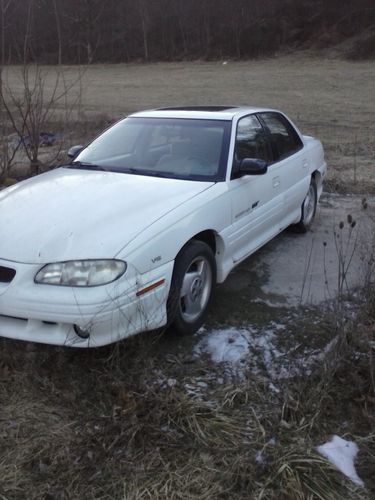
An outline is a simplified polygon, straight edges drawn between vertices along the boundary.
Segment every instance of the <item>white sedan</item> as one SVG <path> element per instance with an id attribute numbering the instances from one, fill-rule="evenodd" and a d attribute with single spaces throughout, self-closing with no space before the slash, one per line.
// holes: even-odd
<path id="1" fill-rule="evenodd" d="M 69 164 L 0 191 L 0 335 L 9 338 L 60 345 L 92 347 L 108 344 L 143 331 L 169 326 L 182 333 L 194 332 L 203 324 L 215 283 L 223 282 L 234 267 L 292 223 L 305 232 L 313 221 L 326 170 L 322 145 L 318 140 L 301 134 L 297 127 L 281 112 L 262 108 L 217 106 L 213 107 L 169 108 L 136 113 L 118 122 L 85 147 L 73 147 L 69 155 L 74 157 Z"/>

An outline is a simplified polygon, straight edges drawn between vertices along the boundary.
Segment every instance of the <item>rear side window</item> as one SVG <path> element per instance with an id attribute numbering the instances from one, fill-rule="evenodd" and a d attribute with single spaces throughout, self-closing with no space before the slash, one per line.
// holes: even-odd
<path id="1" fill-rule="evenodd" d="M 272 153 L 274 163 L 275 162 L 279 161 L 293 154 L 302 149 L 303 144 L 299 136 L 294 128 L 284 116 L 277 113 L 262 113 L 258 115 L 267 130 Z"/>

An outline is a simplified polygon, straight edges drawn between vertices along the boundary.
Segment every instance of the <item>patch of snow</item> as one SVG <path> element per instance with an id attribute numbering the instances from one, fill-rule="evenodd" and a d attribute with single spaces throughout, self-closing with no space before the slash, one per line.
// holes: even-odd
<path id="1" fill-rule="evenodd" d="M 214 363 L 224 363 L 230 371 L 234 373 L 238 376 L 244 375 L 245 370 L 250 368 L 253 373 L 257 374 L 262 371 L 255 363 L 259 362 L 272 378 L 276 377 L 274 369 L 274 363 L 275 359 L 285 356 L 275 347 L 274 342 L 275 333 L 273 329 L 266 329 L 260 332 L 255 327 L 249 326 L 248 327 L 239 329 L 231 328 L 220 330 L 213 330 L 201 335 L 201 339 L 195 348 L 195 354 L 199 355 L 205 352 L 208 353 Z"/>
<path id="2" fill-rule="evenodd" d="M 167 383 L 168 387 L 173 387 L 177 384 L 177 380 L 172 378 L 171 378 L 167 380 Z"/>
<path id="3" fill-rule="evenodd" d="M 265 463 L 264 452 L 267 446 L 274 446 L 276 443 L 276 441 L 274 437 L 273 437 L 266 443 L 262 449 L 257 451 L 255 457 L 255 461 L 259 464 L 263 464 Z"/>
<path id="4" fill-rule="evenodd" d="M 213 330 L 203 335 L 197 346 L 195 346 L 195 353 L 199 355 L 204 352 L 208 353 L 214 363 L 225 363 L 231 367 L 236 373 L 240 374 L 247 358 L 249 357 L 251 334 L 250 330 L 241 329 L 237 330 L 233 328 L 229 328 L 224 330 Z"/>
<path id="5" fill-rule="evenodd" d="M 263 450 L 260 450 L 256 452 L 255 460 L 258 464 L 262 464 L 264 463 Z"/>
<path id="6" fill-rule="evenodd" d="M 219 330 L 211 332 L 207 337 L 207 352 L 211 355 L 211 359 L 215 362 L 227 362 L 231 364 L 237 364 L 243 362 L 246 358 L 249 352 L 249 342 L 250 340 L 249 331 L 243 330 L 227 329 L 229 330 Z"/>
<path id="7" fill-rule="evenodd" d="M 198 336 L 198 342 L 194 348 L 194 356 L 198 357 L 206 352 L 214 363 L 222 363 L 224 367 L 224 374 L 243 377 L 246 372 L 258 375 L 267 375 L 270 380 L 269 390 L 275 393 L 281 392 L 279 388 L 272 383 L 282 379 L 286 379 L 303 374 L 307 376 L 311 374 L 313 366 L 323 361 L 327 355 L 335 346 L 337 339 L 333 339 L 324 349 L 304 349 L 300 343 L 292 349 L 288 342 L 284 344 L 279 342 L 280 337 L 288 334 L 287 326 L 272 321 L 265 327 L 261 328 L 250 325 L 245 328 L 230 328 L 207 331 L 201 331 Z"/>
<path id="8" fill-rule="evenodd" d="M 200 378 L 195 378 L 197 379 L 192 379 L 188 382 L 190 383 L 185 383 L 184 386 L 186 393 L 193 398 L 198 399 L 204 399 L 204 394 L 207 393 L 208 389 L 208 383 Z"/>
<path id="9" fill-rule="evenodd" d="M 354 465 L 354 461 L 358 452 L 358 446 L 354 442 L 345 440 L 336 435 L 334 435 L 330 441 L 322 445 L 317 447 L 317 451 L 326 458 L 340 471 L 356 484 L 360 486 L 364 486 L 362 479 L 358 476 Z"/>
<path id="10" fill-rule="evenodd" d="M 281 391 L 276 385 L 271 382 L 268 385 L 269 389 L 273 392 L 277 394 L 281 392 Z"/>
<path id="11" fill-rule="evenodd" d="M 175 387 L 177 384 L 177 380 L 173 378 L 169 378 L 164 374 L 162 370 L 158 369 L 153 371 L 149 379 L 148 384 L 151 386 L 157 387 L 164 390 L 170 388 Z"/>
<path id="12" fill-rule="evenodd" d="M 197 381 L 196 384 L 198 387 L 203 388 L 207 388 L 208 386 L 208 384 L 206 382 L 202 381 Z"/>

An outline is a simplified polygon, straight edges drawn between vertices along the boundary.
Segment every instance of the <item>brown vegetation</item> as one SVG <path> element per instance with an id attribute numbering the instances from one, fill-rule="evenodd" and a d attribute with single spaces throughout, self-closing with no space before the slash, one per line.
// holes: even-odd
<path id="1" fill-rule="evenodd" d="M 283 110 L 295 121 L 303 133 L 317 136 L 323 143 L 329 168 L 326 189 L 341 192 L 375 192 L 375 180 L 373 174 L 375 163 L 375 124 L 373 118 L 375 111 L 374 91 L 375 67 L 371 62 L 351 62 L 334 59 L 305 57 L 296 55 L 262 60 L 236 62 L 230 61 L 225 65 L 218 62 L 190 62 L 145 64 L 91 65 L 83 71 L 79 66 L 38 67 L 44 79 L 44 98 L 48 103 L 60 73 L 58 94 L 63 94 L 64 98 L 50 106 L 47 123 L 42 124 L 45 131 L 58 133 L 63 131 L 62 143 L 57 149 L 65 150 L 71 145 L 83 143 L 105 128 L 109 123 L 131 112 L 154 107 L 179 105 L 242 104 L 272 107 Z M 11 88 L 13 95 L 22 99 L 25 90 L 20 76 L 22 68 L 11 66 L 3 71 L 5 83 Z M 67 160 L 63 154 L 56 161 L 56 148 L 43 147 L 38 150 L 39 159 L 46 169 L 49 164 Z M 19 150 L 12 176 L 26 172 L 27 161 Z M 33 68 L 29 69 L 31 79 L 33 74 Z"/>
<path id="2" fill-rule="evenodd" d="M 269 378 L 249 373 L 240 380 L 227 376 L 220 365 L 215 368 L 203 358 L 191 360 L 186 342 L 174 337 L 162 338 L 148 334 L 113 347 L 95 351 L 70 350 L 44 346 L 35 346 L 3 340 L 1 344 L 0 395 L 0 496 L 5 499 L 71 499 L 75 498 L 174 499 L 186 498 L 205 499 L 302 499 L 340 500 L 344 498 L 369 500 L 375 492 L 373 470 L 375 466 L 374 403 L 374 387 L 371 383 L 367 354 L 369 347 L 363 332 L 371 330 L 374 318 L 367 315 L 347 329 L 347 341 L 322 364 L 317 364 L 311 375 L 278 380 L 279 393 L 271 390 Z M 367 489 L 355 487 L 316 453 L 315 446 L 326 440 L 334 432 L 358 442 L 360 449 L 358 472 L 365 482 Z"/>

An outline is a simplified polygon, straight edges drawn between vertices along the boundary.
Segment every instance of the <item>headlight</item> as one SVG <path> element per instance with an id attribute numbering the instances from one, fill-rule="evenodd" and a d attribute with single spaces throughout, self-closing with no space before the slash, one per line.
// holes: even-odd
<path id="1" fill-rule="evenodd" d="M 79 287 L 89 287 L 93 286 L 104 285 L 114 281 L 125 273 L 127 266 L 125 262 L 118 260 L 101 260 L 80 260 L 49 264 L 45 266 L 35 275 L 35 283 L 46 284 Z"/>

